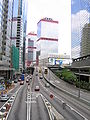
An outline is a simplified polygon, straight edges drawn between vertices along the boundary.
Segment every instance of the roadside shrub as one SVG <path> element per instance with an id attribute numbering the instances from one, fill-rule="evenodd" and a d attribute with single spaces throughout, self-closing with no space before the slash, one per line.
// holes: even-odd
<path id="1" fill-rule="evenodd" d="M 74 76 L 74 73 L 67 69 L 65 69 L 61 71 L 61 75 L 64 79 L 66 81 L 70 83 L 70 84 L 74 84 L 75 81 L 76 83 L 77 78 L 75 74 Z"/>
<path id="2" fill-rule="evenodd" d="M 90 91 L 90 83 L 83 81 L 79 81 L 77 80 L 75 84 L 77 88 L 78 87 L 79 88 L 80 86 L 81 89 L 85 89 Z"/>
<path id="3" fill-rule="evenodd" d="M 62 79 L 63 80 L 69 83 L 74 85 L 79 88 L 80 86 L 81 89 L 85 89 L 90 91 L 90 83 L 89 83 L 85 81 L 80 81 L 78 80 L 76 75 L 71 71 L 67 69 L 62 69 L 64 70 L 60 70 L 54 71 L 55 75 Z"/>

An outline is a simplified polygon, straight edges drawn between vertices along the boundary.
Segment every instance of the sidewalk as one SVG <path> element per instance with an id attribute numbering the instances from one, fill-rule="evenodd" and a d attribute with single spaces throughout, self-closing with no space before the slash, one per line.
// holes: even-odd
<path id="1" fill-rule="evenodd" d="M 11 91 L 15 86 L 15 84 L 12 84 L 8 89 L 2 90 L 0 92 L 0 96 L 2 93 L 5 94 Z"/>

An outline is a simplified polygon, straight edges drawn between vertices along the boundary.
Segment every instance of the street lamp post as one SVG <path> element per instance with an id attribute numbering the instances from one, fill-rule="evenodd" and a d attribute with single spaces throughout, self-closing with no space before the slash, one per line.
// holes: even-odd
<path id="1" fill-rule="evenodd" d="M 79 89 L 78 94 L 78 98 L 80 98 L 80 67 L 79 69 Z"/>
<path id="2" fill-rule="evenodd" d="M 49 82 L 50 80 L 50 68 L 49 70 Z"/>

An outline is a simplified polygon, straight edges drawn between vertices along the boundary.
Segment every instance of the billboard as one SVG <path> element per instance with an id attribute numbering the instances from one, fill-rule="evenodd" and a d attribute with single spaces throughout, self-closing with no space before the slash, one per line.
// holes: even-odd
<path id="1" fill-rule="evenodd" d="M 51 65 L 60 65 L 58 66 L 69 65 L 70 63 L 70 59 L 61 59 L 57 58 L 59 59 L 55 58 L 49 58 L 49 62 L 48 60 L 50 66 Z"/>
<path id="2" fill-rule="evenodd" d="M 55 58 L 49 58 L 49 64 L 51 65 L 55 65 Z"/>

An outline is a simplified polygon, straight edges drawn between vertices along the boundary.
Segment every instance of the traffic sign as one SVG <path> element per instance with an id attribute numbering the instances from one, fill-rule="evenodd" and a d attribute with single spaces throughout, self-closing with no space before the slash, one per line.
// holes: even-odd
<path id="1" fill-rule="evenodd" d="M 50 94 L 50 98 L 53 99 L 54 95 L 53 97 L 53 94 Z"/>

